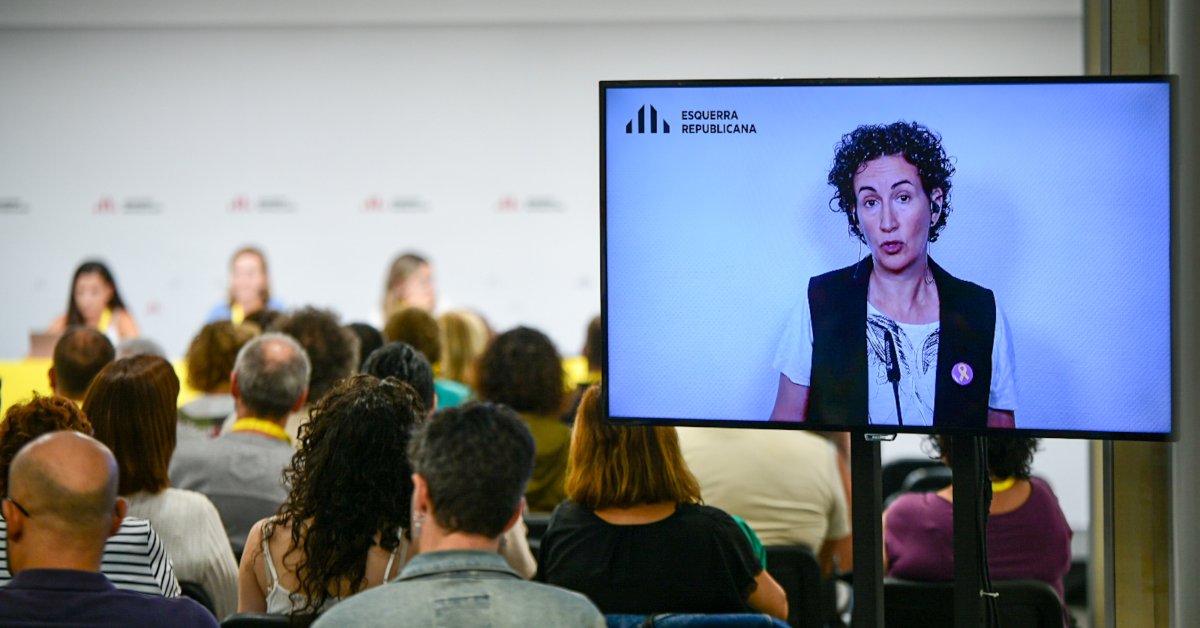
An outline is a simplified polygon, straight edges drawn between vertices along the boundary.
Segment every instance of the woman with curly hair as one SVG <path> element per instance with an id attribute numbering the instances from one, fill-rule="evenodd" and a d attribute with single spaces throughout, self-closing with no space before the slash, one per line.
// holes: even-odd
<path id="1" fill-rule="evenodd" d="M 535 467 L 526 491 L 527 505 L 530 511 L 549 512 L 566 497 L 565 482 L 571 431 L 557 418 L 564 404 L 564 378 L 560 355 L 549 338 L 539 331 L 525 327 L 519 327 L 497 336 L 481 356 L 477 366 L 478 392 L 483 400 L 504 404 L 517 411 L 530 428 L 536 444 Z"/>
<path id="2" fill-rule="evenodd" d="M 1016 400 L 1013 350 L 1007 323 L 990 290 L 952 276 L 929 258 L 929 244 L 937 240 L 950 214 L 951 177 L 955 170 L 938 134 L 917 122 L 897 122 L 886 125 L 863 125 L 841 138 L 828 179 L 839 212 L 845 213 L 850 234 L 868 247 L 869 254 L 853 265 L 812 278 L 789 321 L 773 364 L 780 374 L 771 420 L 808 422 L 836 426 L 878 424 L 916 426 L 1015 427 Z"/>
<path id="3" fill-rule="evenodd" d="M 257 522 L 248 536 L 239 571 L 239 611 L 310 615 L 319 613 L 341 599 L 392 579 L 411 556 L 409 526 L 413 485 L 406 451 L 412 430 L 425 416 L 424 405 L 415 389 L 392 378 L 381 380 L 368 375 L 357 375 L 336 384 L 312 409 L 310 420 L 300 429 L 300 445 L 284 478 L 291 488 L 287 499 L 275 516 Z"/>

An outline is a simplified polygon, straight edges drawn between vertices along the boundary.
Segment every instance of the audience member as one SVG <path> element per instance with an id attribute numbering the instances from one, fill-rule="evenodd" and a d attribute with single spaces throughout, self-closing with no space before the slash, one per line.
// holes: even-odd
<path id="1" fill-rule="evenodd" d="M 409 344 L 424 355 L 431 365 L 439 364 L 442 351 L 437 321 L 427 311 L 413 307 L 409 307 L 394 313 L 388 320 L 383 333 L 388 342 L 403 342 Z M 460 405 L 470 398 L 471 390 L 462 383 L 435 377 L 434 385 L 437 392 L 440 407 L 446 408 Z"/>
<path id="2" fill-rule="evenodd" d="M 603 423 L 598 384 L 584 394 L 571 443 L 567 491 L 570 499 L 555 510 L 541 544 L 537 579 L 584 593 L 605 613 L 737 613 L 752 610 L 787 619 L 787 601 L 783 590 L 765 570 L 742 529 L 726 512 L 701 504 L 700 488 L 681 456 L 674 428 L 657 426 L 616 426 Z"/>
<path id="3" fill-rule="evenodd" d="M 76 326 L 69 329 L 56 342 L 51 367 L 48 374 L 51 389 L 57 395 L 78 402 L 82 402 L 84 395 L 96 374 L 115 359 L 115 349 L 109 338 L 93 328 Z"/>
<path id="4" fill-rule="evenodd" d="M 826 439 L 811 433 L 795 431 L 731 429 L 681 427 L 677 429 L 680 447 L 689 468 L 697 479 L 705 502 L 744 519 L 754 530 L 765 545 L 803 545 L 815 552 L 828 574 L 832 566 L 832 559 L 837 542 L 851 534 L 845 495 L 838 470 L 836 448 Z"/>
<path id="5" fill-rule="evenodd" d="M 410 345 L 400 342 L 391 342 L 375 351 L 368 359 L 364 369 L 364 373 L 380 378 L 393 377 L 412 386 L 425 404 L 430 416 L 437 408 L 437 398 L 434 392 L 432 368 L 424 356 Z M 512 568 L 526 578 L 532 578 L 536 570 L 536 563 L 528 544 L 527 529 L 523 520 L 502 535 L 500 551 Z"/>
<path id="6" fill-rule="evenodd" d="M 244 546 L 250 528 L 259 520 L 272 514 L 286 499 L 288 491 L 282 480 L 282 473 L 290 464 L 295 451 L 284 427 L 289 415 L 304 405 L 311 367 L 304 351 L 292 337 L 278 333 L 266 333 L 251 340 L 239 351 L 232 375 L 231 392 L 235 402 L 237 419 L 229 431 L 208 442 L 206 446 L 176 450 L 170 465 L 170 476 L 174 486 L 203 493 L 213 502 L 221 516 L 227 536 L 238 554 Z"/>
<path id="7" fill-rule="evenodd" d="M 433 312 L 436 304 L 436 291 L 431 264 L 426 258 L 413 252 L 407 252 L 398 256 L 391 264 L 385 284 L 383 303 L 383 320 L 385 321 L 394 313 L 406 307 L 416 307 L 429 312 Z"/>
<path id="8" fill-rule="evenodd" d="M 492 337 L 492 333 L 484 319 L 475 312 L 468 310 L 454 310 L 443 314 L 437 318 L 441 348 L 441 358 L 438 364 L 440 374 L 443 378 L 463 384 L 470 388 L 475 386 L 474 366 L 478 358 L 482 354 Z"/>
<path id="9" fill-rule="evenodd" d="M 1038 440 L 1025 437 L 992 436 L 988 439 L 987 466 L 992 482 L 992 496 L 987 523 L 986 539 L 989 572 L 992 580 L 1035 579 L 1047 582 L 1063 597 L 1063 577 L 1070 568 L 1072 531 L 1051 488 L 1045 481 L 1031 476 L 1031 466 Z M 887 575 L 914 580 L 954 580 L 953 519 L 953 486 L 935 492 L 905 494 L 894 501 L 884 513 L 884 562 Z M 952 440 L 947 436 L 936 436 L 930 440 L 936 454 L 949 465 Z"/>
<path id="10" fill-rule="evenodd" d="M 92 423 L 96 438 L 109 447 L 117 461 L 120 472 L 119 493 L 130 502 L 130 514 L 149 520 L 161 536 L 179 579 L 199 585 L 211 597 L 218 619 L 234 612 L 236 604 L 236 564 L 218 512 L 208 498 L 198 493 L 169 487 L 168 468 L 176 443 L 176 404 L 180 385 L 171 365 L 160 357 L 137 356 L 113 362 L 97 375 L 86 395 L 83 410 Z"/>
<path id="11" fill-rule="evenodd" d="M 503 533 L 522 519 L 522 495 L 533 466 L 534 446 L 529 430 L 511 410 L 494 404 L 472 403 L 440 412 L 419 430 L 410 447 L 414 485 L 411 533 L 420 550 L 395 581 L 345 601 L 319 619 L 316 626 L 424 626 L 441 625 L 511 627 L 536 625 L 557 626 L 605 626 L 605 620 L 593 604 L 577 593 L 522 580 L 497 553 Z"/>
<path id="12" fill-rule="evenodd" d="M 568 424 L 572 424 L 577 413 L 582 396 L 591 385 L 599 383 L 602 375 L 604 342 L 602 322 L 600 316 L 595 316 L 588 324 L 582 354 L 587 366 L 587 374 L 582 380 L 577 382 L 575 389 L 570 392 L 569 399 L 566 405 L 567 409 L 561 416 L 562 420 Z"/>
<path id="13" fill-rule="evenodd" d="M 118 589 L 100 572 L 103 551 L 108 538 L 118 532 L 128 504 L 117 497 L 118 469 L 112 454 L 100 442 L 77 432 L 61 431 L 41 436 L 22 449 L 12 461 L 3 512 L 8 525 L 8 562 L 16 577 L 0 590 L 0 625 L 13 626 L 79 625 L 90 626 L 170 625 L 177 627 L 201 626 L 214 628 L 218 625 L 211 613 L 188 598 L 168 598 Z"/>
<path id="14" fill-rule="evenodd" d="M 166 555 L 159 536 L 147 520 L 128 516 L 123 519 L 119 531 L 105 542 L 100 570 L 117 588 L 173 598 L 181 593 L 170 558 Z M 76 404 L 62 397 L 41 397 L 36 395 L 31 401 L 10 407 L 0 425 L 0 495 L 9 494 L 7 481 L 10 465 L 19 450 L 35 438 L 54 431 L 67 430 L 90 434 L 93 428 Z M 7 522 L 0 518 L 0 586 L 6 585 L 11 578 L 7 560 Z"/>
<path id="15" fill-rule="evenodd" d="M 138 355 L 149 355 L 161 357 L 166 357 L 165 351 L 160 344 L 151 339 L 143 337 L 137 337 L 121 340 L 117 345 L 115 349 L 116 359 L 131 357 Z"/>
<path id="16" fill-rule="evenodd" d="M 230 262 L 230 284 L 227 302 L 213 307 L 208 314 L 207 322 L 228 321 L 239 325 L 249 316 L 264 310 L 283 311 L 284 304 L 271 296 L 269 277 L 265 255 L 258 247 L 246 246 L 235 251 Z"/>
<path id="17" fill-rule="evenodd" d="M 227 319 L 205 324 L 192 340 L 185 355 L 187 385 L 202 395 L 179 407 L 179 415 L 186 423 L 211 433 L 227 418 L 235 413 L 235 403 L 231 391 L 231 376 L 237 355 L 244 345 L 260 333 L 260 329 L 254 324 L 234 324 Z"/>
<path id="18" fill-rule="evenodd" d="M 239 610 L 283 614 L 312 614 L 323 611 L 343 598 L 393 578 L 414 552 L 408 531 L 412 481 L 406 450 L 414 427 L 426 418 L 424 406 L 413 388 L 392 378 L 382 380 L 366 375 L 356 375 L 336 385 L 312 409 L 311 420 L 301 428 L 300 445 L 285 476 L 291 490 L 276 516 L 256 522 L 248 537 L 239 572 Z"/>
<path id="19" fill-rule="evenodd" d="M 370 324 L 361 322 L 354 322 L 344 327 L 359 338 L 359 351 L 360 359 L 358 372 L 362 372 L 365 363 L 369 355 L 384 344 L 384 340 L 380 331 Z"/>
<path id="20" fill-rule="evenodd" d="M 307 404 L 289 416 L 285 429 L 292 440 L 297 440 L 300 427 L 307 421 L 310 408 L 340 381 L 354 374 L 359 364 L 359 349 L 357 337 L 351 332 L 341 327 L 335 312 L 309 307 L 305 307 L 275 321 L 268 330 L 284 333 L 296 339 L 305 351 L 311 364 L 311 371 Z M 231 421 L 225 429 L 231 426 Z"/>
<path id="21" fill-rule="evenodd" d="M 121 298 L 112 274 L 101 261 L 87 261 L 80 265 L 74 273 L 66 313 L 53 321 L 47 330 L 53 333 L 65 332 L 69 327 L 84 326 L 92 328 L 107 336 L 114 345 L 121 340 L 138 336 L 138 327 Z"/>
<path id="22" fill-rule="evenodd" d="M 500 335 L 491 343 L 479 360 L 477 373 L 480 396 L 486 400 L 504 404 L 516 410 L 530 427 L 537 447 L 535 467 L 526 492 L 526 500 L 531 511 L 550 512 L 566 497 L 565 483 L 571 432 L 558 418 L 563 402 L 564 385 L 561 358 L 550 339 L 540 332 L 526 327 L 519 327 Z"/>

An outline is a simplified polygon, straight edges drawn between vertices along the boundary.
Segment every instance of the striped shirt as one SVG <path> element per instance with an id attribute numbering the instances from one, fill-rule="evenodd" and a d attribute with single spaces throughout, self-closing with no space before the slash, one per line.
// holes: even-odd
<path id="1" fill-rule="evenodd" d="M 117 533 L 107 540 L 102 557 L 101 572 L 119 589 L 169 597 L 179 597 L 180 587 L 174 573 L 172 563 L 164 548 L 158 535 L 147 520 L 134 517 L 126 517 Z M 6 585 L 13 578 L 8 568 L 7 541 L 7 522 L 0 516 L 0 586 Z"/>

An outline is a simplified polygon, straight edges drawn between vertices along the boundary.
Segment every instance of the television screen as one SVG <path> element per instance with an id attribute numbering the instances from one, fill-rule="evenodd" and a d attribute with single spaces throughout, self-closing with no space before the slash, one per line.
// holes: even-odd
<path id="1" fill-rule="evenodd" d="M 840 81 L 781 80 L 601 82 L 602 315 L 606 336 L 604 404 L 615 422 L 830 429 L 877 433 L 986 432 L 1015 429 L 1037 436 L 1161 439 L 1173 438 L 1172 292 L 1172 77 L 1067 78 Z"/>

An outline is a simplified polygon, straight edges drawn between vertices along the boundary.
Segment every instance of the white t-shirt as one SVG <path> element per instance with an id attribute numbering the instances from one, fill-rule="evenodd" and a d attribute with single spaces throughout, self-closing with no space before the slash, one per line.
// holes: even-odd
<path id="1" fill-rule="evenodd" d="M 901 375 L 898 388 L 899 405 L 905 425 L 932 426 L 935 394 L 940 323 L 913 324 L 896 322 L 885 315 L 868 302 L 866 334 L 868 371 L 868 418 L 870 424 L 898 425 L 896 402 L 897 395 L 887 377 L 886 365 L 885 332 L 890 331 L 894 339 Z M 787 324 L 774 361 L 774 367 L 796 384 L 809 386 L 811 381 L 813 334 L 808 293 L 805 289 Z M 1017 406 L 1015 362 L 1008 324 L 1002 309 L 997 304 L 995 329 L 992 351 L 992 373 L 989 396 L 989 408 L 1015 412 Z"/>

